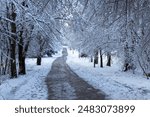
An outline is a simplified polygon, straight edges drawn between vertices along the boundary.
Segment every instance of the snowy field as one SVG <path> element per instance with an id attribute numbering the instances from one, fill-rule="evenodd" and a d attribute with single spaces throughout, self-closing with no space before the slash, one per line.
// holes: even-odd
<path id="1" fill-rule="evenodd" d="M 28 58 L 26 59 L 27 69 L 27 74 L 23 76 L 20 76 L 16 79 L 10 79 L 3 81 L 1 85 L 0 86 L 0 99 L 3 100 L 42 100 L 47 99 L 47 95 L 48 95 L 47 91 L 47 87 L 45 83 L 45 79 L 47 75 L 51 68 L 52 63 L 56 58 L 57 56 L 50 58 L 44 57 L 46 58 L 42 58 L 42 64 L 41 66 L 37 66 L 36 63 L 36 59 Z M 7 76 L 2 76 L 5 77 L 9 77 Z M 59 54 L 58 56 L 60 56 Z"/>
<path id="2" fill-rule="evenodd" d="M 97 66 L 96 68 L 93 68 L 93 64 L 89 62 L 90 60 L 86 58 L 80 59 L 82 58 L 78 58 L 78 52 L 74 51 L 75 52 L 69 51 L 68 52 L 69 54 L 67 62 L 73 71 L 90 84 L 97 89 L 99 89 L 103 91 L 108 96 L 105 98 L 114 100 L 117 99 L 127 99 L 131 100 L 136 99 L 134 100 L 150 99 L 150 80 L 147 80 L 142 74 L 137 72 L 134 74 L 133 74 L 129 72 L 122 72 L 119 64 L 118 60 L 113 60 L 113 64 L 112 67 L 107 67 L 101 68 Z"/>

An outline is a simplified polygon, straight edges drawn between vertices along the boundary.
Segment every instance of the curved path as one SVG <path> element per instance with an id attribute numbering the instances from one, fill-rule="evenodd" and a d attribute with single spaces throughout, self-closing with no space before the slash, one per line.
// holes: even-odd
<path id="1" fill-rule="evenodd" d="M 57 58 L 53 63 L 51 70 L 48 75 L 46 79 L 46 83 L 48 88 L 48 99 L 51 100 L 101 100 L 105 99 L 105 96 L 101 91 L 94 88 L 86 82 L 80 78 L 77 74 L 74 73 L 66 63 L 66 58 L 67 60 L 66 54 L 61 57 Z"/>

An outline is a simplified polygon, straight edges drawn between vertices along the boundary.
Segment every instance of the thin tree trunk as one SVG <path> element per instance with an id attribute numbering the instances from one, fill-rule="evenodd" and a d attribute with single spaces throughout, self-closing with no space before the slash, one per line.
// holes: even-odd
<path id="1" fill-rule="evenodd" d="M 8 71 L 9 68 L 9 59 L 7 57 L 5 60 L 4 72 L 4 76 L 9 70 Z M 9 44 L 7 42 L 7 49 L 8 47 L 7 52 L 7 56 L 9 56 L 10 52 L 9 48 Z"/>
<path id="2" fill-rule="evenodd" d="M 0 61 L 0 75 L 3 75 L 2 70 L 3 72 L 3 53 L 1 51 L 0 56 L 1 54 Z"/>
<path id="3" fill-rule="evenodd" d="M 95 51 L 94 60 L 94 66 L 95 68 L 97 63 L 98 65 L 98 51 Z"/>
<path id="4" fill-rule="evenodd" d="M 129 0 L 124 1 L 127 3 L 125 3 L 126 5 L 125 11 L 126 13 L 125 24 L 126 22 L 125 26 L 126 24 L 125 30 L 126 28 L 125 32 L 126 36 L 126 40 L 124 50 L 124 55 L 125 53 L 124 57 L 125 55 L 125 60 L 123 68 L 125 69 L 123 69 L 125 73 L 127 71 L 129 70 L 130 59 L 129 61 L 130 54 L 129 56 L 130 53 L 129 52 L 128 37 L 129 39 L 128 32 L 128 28 L 129 30 L 128 25 L 129 11 L 128 4 L 129 6 L 128 1 Z"/>
<path id="5" fill-rule="evenodd" d="M 1 74 L 4 75 L 5 65 L 7 63 L 4 62 L 3 53 L 1 53 Z"/>
<path id="6" fill-rule="evenodd" d="M 15 48 L 16 50 L 16 46 L 15 42 L 11 42 L 11 46 L 10 44 L 11 50 L 10 54 L 11 58 L 10 62 L 11 66 L 11 78 L 17 77 L 17 73 L 16 64 L 16 56 L 15 55 L 16 53 Z"/>
<path id="7" fill-rule="evenodd" d="M 92 55 L 90 60 L 92 61 L 90 62 L 93 62 L 93 58 Z"/>
<path id="8" fill-rule="evenodd" d="M 4 76 L 7 72 L 8 64 L 8 58 L 6 58 L 5 63 L 4 72 Z"/>
<path id="9" fill-rule="evenodd" d="M 100 48 L 100 67 L 103 68 L 103 59 L 102 50 Z"/>
<path id="10" fill-rule="evenodd" d="M 46 42 L 47 41 L 42 40 L 40 36 L 39 39 L 39 46 L 40 46 L 38 55 L 37 56 L 37 65 L 41 65 L 42 59 L 42 52 L 44 48 L 44 46 Z"/>
<path id="11" fill-rule="evenodd" d="M 42 56 L 38 56 L 37 59 L 37 65 L 41 65 L 42 58 L 40 57 Z"/>
<path id="12" fill-rule="evenodd" d="M 107 65 L 106 63 L 107 66 L 111 66 L 111 55 L 108 51 L 107 56 Z"/>

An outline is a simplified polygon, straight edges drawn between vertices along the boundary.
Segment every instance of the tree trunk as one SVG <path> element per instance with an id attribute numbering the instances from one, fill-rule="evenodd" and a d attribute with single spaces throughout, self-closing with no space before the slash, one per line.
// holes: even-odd
<path id="1" fill-rule="evenodd" d="M 93 62 L 93 57 L 91 55 L 91 62 Z"/>
<path id="2" fill-rule="evenodd" d="M 9 71 L 9 61 L 8 56 L 5 60 L 4 73 L 5 76 Z M 7 48 L 7 54 L 5 55 L 9 56 L 10 52 L 9 48 L 9 44 L 7 42 L 7 46 L 8 50 Z"/>
<path id="3" fill-rule="evenodd" d="M 11 30 L 12 34 L 11 35 L 12 39 L 10 39 L 10 55 L 11 59 L 10 61 L 11 67 L 10 65 L 11 69 L 11 78 L 13 78 L 17 77 L 16 61 L 16 34 L 15 36 L 16 32 L 16 24 L 13 22 L 11 22 Z M 13 3 L 11 3 L 12 10 L 11 8 L 12 11 L 11 18 L 14 22 L 16 19 L 16 14 L 14 8 L 15 7 Z"/>
<path id="4" fill-rule="evenodd" d="M 26 74 L 25 61 L 25 55 L 23 47 L 24 44 L 22 34 L 23 36 L 23 31 L 20 31 L 20 35 L 19 36 L 20 38 L 18 46 L 18 52 L 19 56 L 18 54 L 19 66 L 19 74 L 21 75 L 25 75 Z"/>
<path id="5" fill-rule="evenodd" d="M 125 58 L 124 62 L 123 71 L 125 72 L 129 70 L 130 60 L 131 62 L 130 57 L 129 53 L 130 55 L 129 50 L 128 44 L 127 42 L 124 48 L 124 54 Z"/>
<path id="6" fill-rule="evenodd" d="M 8 71 L 7 68 L 8 70 L 8 58 L 6 58 L 5 63 L 4 70 L 4 74 L 5 76 Z M 8 54 L 8 56 L 9 56 L 9 55 Z"/>
<path id="7" fill-rule="evenodd" d="M 19 57 L 19 74 L 21 75 L 25 75 L 26 73 L 25 60 L 25 58 L 22 52 L 21 54 L 20 52 Z"/>
<path id="8" fill-rule="evenodd" d="M 128 71 L 129 69 L 129 65 L 130 64 L 126 63 L 124 65 L 124 72 Z"/>
<path id="9" fill-rule="evenodd" d="M 42 58 L 40 57 L 42 56 L 38 56 L 37 59 L 37 65 L 41 65 Z"/>
<path id="10" fill-rule="evenodd" d="M 102 50 L 100 48 L 100 67 L 103 68 L 103 59 Z"/>
<path id="11" fill-rule="evenodd" d="M 10 43 L 13 43 L 11 44 L 10 45 L 10 49 L 11 47 L 10 51 L 11 49 L 10 54 L 11 59 L 10 61 L 11 67 L 10 65 L 11 69 L 11 78 L 16 78 L 17 76 L 16 62 L 16 54 L 15 56 L 16 52 L 15 49 L 16 51 L 16 45 L 14 41 Z"/>
<path id="12" fill-rule="evenodd" d="M 26 67 L 25 63 L 26 53 L 28 50 L 30 40 L 27 40 L 26 45 L 24 42 L 25 39 L 23 37 L 23 33 L 26 33 L 26 39 L 27 37 L 28 32 L 27 34 L 28 31 L 26 29 L 24 32 L 23 28 L 24 30 L 24 26 L 22 26 L 22 29 L 21 29 L 19 37 L 20 37 L 19 43 L 18 46 L 18 52 L 19 56 L 18 54 L 19 66 L 19 74 L 21 75 L 25 75 L 26 73 Z M 27 3 L 25 2 L 27 1 L 23 1 L 22 4 L 24 7 L 28 7 Z M 22 17 L 24 21 L 25 19 L 25 12 L 23 9 L 22 15 L 23 13 Z"/>
<path id="13" fill-rule="evenodd" d="M 107 65 L 106 63 L 107 66 L 111 66 L 111 55 L 108 51 L 107 56 Z"/>
<path id="14" fill-rule="evenodd" d="M 44 47 L 44 46 L 46 42 L 47 41 L 44 41 L 41 37 L 41 36 L 38 37 L 39 41 L 38 39 L 39 49 L 39 51 L 37 55 L 37 65 L 41 65 L 42 58 L 42 54 Z"/>
<path id="15" fill-rule="evenodd" d="M 3 73 L 3 54 L 0 50 L 1 53 L 0 54 L 1 55 L 0 60 L 0 75 L 3 75 L 2 71 Z"/>
<path id="16" fill-rule="evenodd" d="M 95 68 L 97 63 L 98 65 L 98 51 L 95 51 L 94 60 L 94 66 Z"/>

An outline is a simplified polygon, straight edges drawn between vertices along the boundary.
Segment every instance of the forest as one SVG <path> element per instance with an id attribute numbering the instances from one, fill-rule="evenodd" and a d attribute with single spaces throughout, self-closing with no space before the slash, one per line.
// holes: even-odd
<path id="1" fill-rule="evenodd" d="M 112 56 L 117 56 L 121 62 L 122 70 L 125 72 L 132 70 L 134 74 L 134 72 L 137 68 L 142 70 L 144 76 L 148 79 L 150 76 L 150 1 L 148 0 L 0 0 L 0 68 L 0 76 L 4 75 L 9 74 L 11 79 L 16 78 L 20 75 L 25 75 L 27 71 L 26 70 L 26 65 L 25 61 L 27 58 L 33 57 L 37 59 L 37 65 L 41 65 L 42 58 L 46 53 L 50 56 L 57 51 L 59 51 L 62 45 L 66 45 L 72 49 L 78 50 L 80 54 L 80 57 L 89 57 L 94 64 L 94 68 L 97 63 L 100 57 L 100 67 L 104 67 L 103 60 L 104 56 L 107 56 L 107 66 L 111 66 L 111 62 Z"/>

